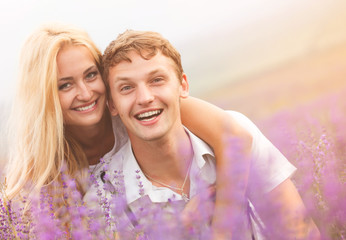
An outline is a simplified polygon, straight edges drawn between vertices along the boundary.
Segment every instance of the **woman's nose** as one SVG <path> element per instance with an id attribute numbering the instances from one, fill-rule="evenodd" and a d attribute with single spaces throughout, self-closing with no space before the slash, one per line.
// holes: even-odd
<path id="1" fill-rule="evenodd" d="M 77 99 L 79 100 L 86 101 L 90 100 L 90 99 L 92 96 L 92 92 L 88 86 L 84 83 L 80 83 L 82 84 L 79 84 L 78 88 L 78 92 Z"/>

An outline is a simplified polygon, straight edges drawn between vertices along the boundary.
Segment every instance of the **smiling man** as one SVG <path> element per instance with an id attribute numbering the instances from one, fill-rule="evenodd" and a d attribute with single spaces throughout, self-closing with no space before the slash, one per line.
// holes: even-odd
<path id="1" fill-rule="evenodd" d="M 115 116 L 119 114 L 126 128 L 130 140 L 111 161 L 109 174 L 114 170 L 123 170 L 127 202 L 131 210 L 136 213 L 141 202 L 148 201 L 154 204 L 165 203 L 173 199 L 181 205 L 185 205 L 198 191 L 197 180 L 193 173 L 204 171 L 202 179 L 206 180 L 206 185 L 215 184 L 215 163 L 214 154 L 208 145 L 188 131 L 182 124 L 180 114 L 180 100 L 188 96 L 188 84 L 187 79 L 180 66 L 180 57 L 176 50 L 166 41 L 164 46 L 168 48 L 165 55 L 162 50 L 158 50 L 162 40 L 159 34 L 147 32 L 138 37 L 137 41 L 146 41 L 146 37 L 156 48 L 154 52 L 151 47 L 138 50 L 132 48 L 123 55 L 112 55 L 117 62 L 117 57 L 122 59 L 109 69 L 107 77 L 110 91 L 111 99 L 109 106 L 112 115 Z M 138 175 L 143 185 L 143 195 L 139 195 L 138 180 Z M 127 32 L 122 36 L 127 39 L 127 34 L 133 35 L 137 32 Z M 145 221 L 142 217 L 138 222 Z M 167 52 L 173 56 L 169 58 Z M 166 208 L 167 213 L 172 211 Z"/>
<path id="2" fill-rule="evenodd" d="M 167 202 L 185 204 L 195 195 L 216 182 L 216 165 L 214 153 L 208 145 L 183 126 L 180 117 L 180 100 L 188 97 L 188 81 L 181 64 L 180 55 L 174 47 L 158 33 L 134 31 L 128 30 L 122 34 L 106 48 L 103 58 L 104 70 L 103 75 L 109 94 L 109 108 L 113 116 L 120 115 L 130 139 L 111 160 L 106 160 L 107 169 L 98 174 L 105 186 L 103 194 L 108 197 L 116 192 L 117 186 L 112 177 L 115 171 L 122 173 L 125 187 L 125 196 L 128 207 L 124 208 L 134 228 L 152 223 L 153 216 L 143 215 L 143 206 L 160 205 L 166 210 Z M 248 178 L 246 182 L 246 197 L 240 199 L 240 203 L 243 208 L 242 216 L 231 216 L 216 207 L 217 214 L 228 216 L 224 221 L 225 226 L 235 226 L 230 220 L 240 217 L 245 221 L 236 224 L 237 229 L 228 230 L 234 239 L 262 239 L 265 233 L 273 239 L 282 238 L 284 233 L 284 239 L 306 239 L 311 229 L 316 230 L 314 224 L 306 214 L 304 205 L 290 178 L 296 168 L 273 146 L 250 120 L 240 113 L 229 111 L 229 115 L 234 119 L 235 127 L 244 128 L 253 139 L 251 149 L 251 166 L 245 174 Z M 208 216 L 202 224 L 196 221 L 194 232 L 203 232 L 208 223 Z M 240 183 L 229 183 L 226 178 L 225 184 L 231 187 Z M 200 212 L 213 209 L 201 207 Z M 167 224 L 180 230 L 179 225 Z M 90 190 L 88 194 L 95 194 L 95 190 Z M 231 239 L 229 234 L 223 239 Z M 269 224 L 272 229 L 267 231 Z M 173 213 L 169 207 L 168 212 Z"/>

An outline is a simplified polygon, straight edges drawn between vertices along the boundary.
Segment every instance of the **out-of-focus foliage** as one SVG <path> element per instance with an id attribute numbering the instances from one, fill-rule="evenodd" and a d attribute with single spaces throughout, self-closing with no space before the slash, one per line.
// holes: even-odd
<path id="1" fill-rule="evenodd" d="M 346 125 L 346 88 L 339 92 L 324 96 L 318 100 L 291 110 L 283 111 L 267 119 L 259 124 L 267 136 L 284 154 L 298 169 L 294 177 L 295 182 L 311 215 L 321 232 L 323 239 L 346 239 Z"/>

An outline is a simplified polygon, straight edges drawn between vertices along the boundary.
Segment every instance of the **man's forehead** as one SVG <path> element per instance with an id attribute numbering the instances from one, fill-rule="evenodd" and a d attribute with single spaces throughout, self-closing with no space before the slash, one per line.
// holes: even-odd
<path id="1" fill-rule="evenodd" d="M 109 71 L 110 74 L 110 78 L 124 76 L 121 78 L 125 78 L 128 76 L 139 74 L 146 75 L 152 75 L 157 73 L 170 71 L 175 69 L 175 64 L 173 60 L 167 57 L 160 52 L 155 55 L 149 59 L 146 59 L 136 52 L 133 51 L 128 57 L 131 61 L 124 60 L 111 67 Z"/>

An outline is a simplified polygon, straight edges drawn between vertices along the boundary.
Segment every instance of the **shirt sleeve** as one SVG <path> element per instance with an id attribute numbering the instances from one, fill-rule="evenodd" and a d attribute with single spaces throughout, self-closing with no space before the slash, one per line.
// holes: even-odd
<path id="1" fill-rule="evenodd" d="M 250 200 L 254 200 L 256 198 L 261 198 L 262 195 L 272 190 L 281 183 L 292 175 L 297 170 L 276 147 L 267 139 L 251 120 L 250 120 L 244 115 L 238 112 L 232 111 L 227 112 L 243 127 L 249 131 L 253 138 L 251 153 L 251 162 L 247 190 L 247 194 Z"/>

